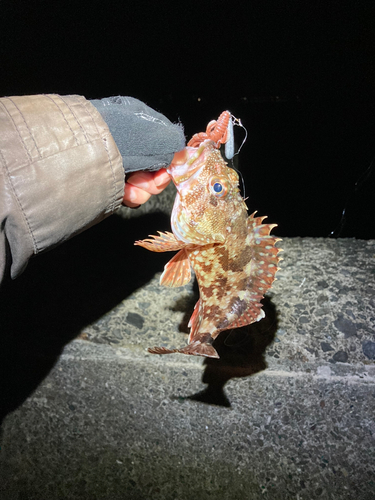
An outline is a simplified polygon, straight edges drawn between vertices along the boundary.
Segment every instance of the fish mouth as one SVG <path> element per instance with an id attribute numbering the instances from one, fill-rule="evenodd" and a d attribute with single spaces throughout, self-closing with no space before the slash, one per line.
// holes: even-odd
<path id="1" fill-rule="evenodd" d="M 205 158 L 206 141 L 197 148 L 187 147 L 175 154 L 171 164 L 166 170 L 171 177 L 177 189 L 179 190 L 179 186 L 194 175 L 203 165 Z"/>

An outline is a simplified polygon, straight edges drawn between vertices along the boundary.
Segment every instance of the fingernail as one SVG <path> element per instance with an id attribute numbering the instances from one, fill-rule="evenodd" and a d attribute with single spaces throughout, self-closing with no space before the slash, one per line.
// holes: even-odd
<path id="1" fill-rule="evenodd" d="M 128 191 L 128 200 L 132 203 L 137 203 L 137 197 L 135 193 L 130 189 Z"/>
<path id="2" fill-rule="evenodd" d="M 163 185 L 169 181 L 170 180 L 170 176 L 166 171 L 162 173 L 155 177 L 154 181 L 156 186 L 159 187 Z"/>

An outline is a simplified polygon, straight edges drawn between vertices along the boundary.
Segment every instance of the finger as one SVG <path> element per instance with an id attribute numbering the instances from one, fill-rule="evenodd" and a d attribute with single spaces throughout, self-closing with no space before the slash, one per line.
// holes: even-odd
<path id="1" fill-rule="evenodd" d="M 168 173 L 166 169 L 162 169 L 156 172 L 155 171 L 154 180 L 155 184 L 159 189 L 163 190 L 171 181 L 171 177 Z"/>
<path id="2" fill-rule="evenodd" d="M 170 181 L 170 175 L 163 169 L 157 172 L 151 172 L 139 171 L 131 173 L 126 179 L 127 183 L 132 185 L 145 191 L 150 194 L 159 194 L 167 186 Z"/>
<path id="3" fill-rule="evenodd" d="M 131 184 L 125 183 L 125 191 L 123 200 L 123 204 L 131 208 L 142 204 L 146 202 L 151 196 L 151 194 L 142 189 Z"/>

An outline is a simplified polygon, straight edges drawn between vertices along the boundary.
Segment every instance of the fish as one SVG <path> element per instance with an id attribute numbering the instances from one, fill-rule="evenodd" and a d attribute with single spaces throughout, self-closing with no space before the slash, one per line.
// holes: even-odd
<path id="1" fill-rule="evenodd" d="M 189 322 L 190 333 L 187 346 L 179 348 L 154 347 L 147 350 L 152 354 L 180 353 L 215 358 L 220 358 L 212 343 L 222 331 L 244 326 L 260 320 L 265 316 L 261 302 L 264 295 L 272 286 L 278 268 L 280 248 L 275 246 L 280 239 L 269 233 L 278 224 L 263 224 L 264 216 L 248 215 L 247 206 L 240 193 L 238 173 L 225 162 L 220 152 L 219 146 L 225 143 L 226 133 L 215 134 L 215 124 L 220 122 L 221 132 L 223 128 L 222 121 L 228 119 L 229 112 L 224 112 L 216 122 L 210 122 L 205 133 L 195 134 L 184 149 L 175 155 L 171 165 L 167 168 L 177 191 L 171 215 L 171 232 L 165 231 L 134 243 L 154 252 L 178 251 L 166 265 L 160 279 L 160 284 L 169 287 L 185 286 L 191 279 L 191 269 L 193 269 L 198 283 L 199 297 Z"/>

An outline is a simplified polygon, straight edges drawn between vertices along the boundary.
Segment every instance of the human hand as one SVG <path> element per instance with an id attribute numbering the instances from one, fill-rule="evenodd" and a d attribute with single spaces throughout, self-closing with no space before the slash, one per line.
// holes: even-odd
<path id="1" fill-rule="evenodd" d="M 165 169 L 160 170 L 155 172 L 147 171 L 138 171 L 130 173 L 126 177 L 125 192 L 122 204 L 131 208 L 137 207 L 145 202 L 153 195 L 158 194 L 164 190 L 172 179 Z"/>

